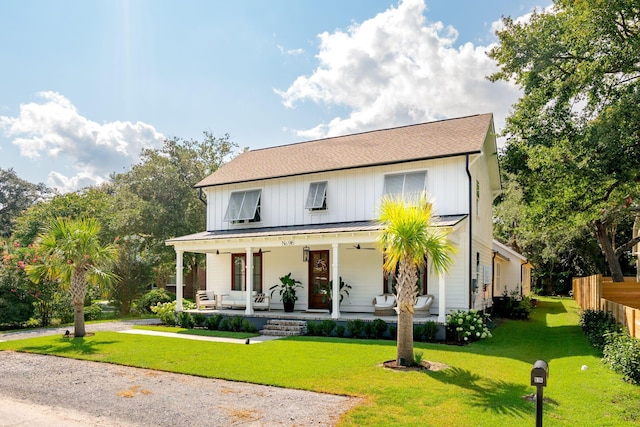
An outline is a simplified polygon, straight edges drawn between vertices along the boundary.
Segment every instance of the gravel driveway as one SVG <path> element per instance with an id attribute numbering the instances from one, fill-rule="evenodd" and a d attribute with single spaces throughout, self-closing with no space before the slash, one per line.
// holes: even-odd
<path id="1" fill-rule="evenodd" d="M 43 355 L 2 351 L 0 355 L 0 427 L 17 426 L 75 427 L 86 426 L 333 426 L 341 415 L 363 401 L 357 398 L 197 377 L 179 374 Z M 87 331 L 130 329 L 132 324 L 158 322 L 152 318 L 150 321 L 130 321 L 87 325 Z M 0 335 L 0 340 L 20 339 L 65 332 L 58 328 Z"/>

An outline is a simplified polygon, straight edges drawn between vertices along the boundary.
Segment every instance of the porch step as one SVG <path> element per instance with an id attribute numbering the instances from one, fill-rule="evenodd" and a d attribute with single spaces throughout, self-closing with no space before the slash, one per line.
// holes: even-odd
<path id="1" fill-rule="evenodd" d="M 305 321 L 279 320 L 275 319 L 267 320 L 267 323 L 262 330 L 259 331 L 261 335 L 276 336 L 297 336 L 306 334 L 307 324 Z"/>

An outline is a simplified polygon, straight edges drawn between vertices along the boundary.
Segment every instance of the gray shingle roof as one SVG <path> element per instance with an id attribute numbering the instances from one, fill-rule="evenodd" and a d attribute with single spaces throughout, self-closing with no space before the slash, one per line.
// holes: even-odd
<path id="1" fill-rule="evenodd" d="M 492 128 L 492 113 L 465 117 L 329 138 L 244 152 L 197 184 L 196 187 L 203 187 L 306 174 L 310 173 L 354 168 L 384 164 L 400 163 L 415 160 L 452 156 L 480 152 L 487 134 Z"/>

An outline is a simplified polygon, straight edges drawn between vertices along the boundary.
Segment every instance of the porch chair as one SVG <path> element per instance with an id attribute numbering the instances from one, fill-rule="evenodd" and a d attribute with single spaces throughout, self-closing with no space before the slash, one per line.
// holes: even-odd
<path id="1" fill-rule="evenodd" d="M 419 317 L 425 317 L 430 316 L 430 308 L 434 301 L 434 296 L 430 294 L 418 296 L 416 303 L 414 306 L 414 316 Z"/>
<path id="2" fill-rule="evenodd" d="M 396 304 L 396 300 L 395 295 L 391 294 L 383 294 L 375 297 L 372 302 L 374 306 L 374 316 L 392 316 L 396 314 L 394 308 Z"/>
<path id="3" fill-rule="evenodd" d="M 201 291 L 197 291 L 196 296 L 196 307 L 198 310 L 203 309 L 217 309 L 217 301 L 216 296 L 212 293 L 210 294 L 203 290 Z"/>

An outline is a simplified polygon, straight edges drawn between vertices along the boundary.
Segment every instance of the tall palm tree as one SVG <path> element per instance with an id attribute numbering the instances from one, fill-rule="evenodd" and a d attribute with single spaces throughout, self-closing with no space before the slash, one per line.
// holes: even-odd
<path id="1" fill-rule="evenodd" d="M 418 197 L 406 199 L 399 197 L 384 197 L 381 203 L 379 221 L 383 227 L 378 241 L 385 258 L 384 269 L 390 274 L 396 274 L 396 293 L 398 318 L 397 339 L 397 364 L 402 365 L 413 365 L 413 313 L 418 294 L 418 268 L 426 258 L 436 273 L 441 274 L 447 271 L 453 261 L 452 256 L 455 250 L 448 238 L 449 231 L 433 225 L 433 207 L 424 194 Z"/>
<path id="2" fill-rule="evenodd" d="M 48 225 L 40 235 L 37 245 L 37 250 L 43 262 L 38 264 L 31 265 L 26 268 L 28 276 L 36 283 L 43 279 L 58 280 L 63 288 L 70 290 L 74 308 L 74 337 L 85 337 L 84 308 L 84 302 L 88 288 L 88 284 L 99 285 L 108 285 L 116 278 L 114 274 L 104 269 L 112 264 L 116 260 L 117 254 L 115 247 L 111 245 L 102 246 L 98 237 L 101 227 L 97 220 L 92 218 L 82 219 L 66 219 L 58 218 Z"/>

